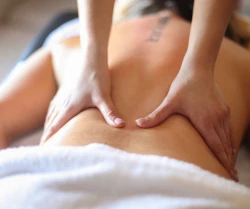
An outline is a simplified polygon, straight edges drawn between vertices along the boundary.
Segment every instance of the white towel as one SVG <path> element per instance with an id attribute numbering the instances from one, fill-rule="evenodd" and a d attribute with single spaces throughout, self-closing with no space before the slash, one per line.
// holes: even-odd
<path id="1" fill-rule="evenodd" d="M 5 150 L 0 152 L 0 209 L 119 209 L 184 209 L 188 208 L 211 209 L 217 208 L 250 209 L 250 193 L 249 189 L 232 181 L 227 180 L 204 170 L 194 165 L 165 157 L 133 154 L 118 150 L 102 144 L 91 144 L 84 147 L 56 147 L 44 148 L 36 147 L 20 148 Z"/>

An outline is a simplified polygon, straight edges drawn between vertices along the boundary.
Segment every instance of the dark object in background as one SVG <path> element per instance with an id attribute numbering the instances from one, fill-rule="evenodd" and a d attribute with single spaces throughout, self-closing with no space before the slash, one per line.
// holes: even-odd
<path id="1" fill-rule="evenodd" d="M 44 43 L 46 39 L 49 35 L 52 32 L 63 24 L 69 21 L 78 17 L 78 13 L 76 12 L 66 12 L 59 14 L 53 18 L 49 24 L 43 29 L 26 49 L 22 55 L 19 61 L 24 61 L 33 53 L 43 46 Z"/>
<path id="2" fill-rule="evenodd" d="M 192 20 L 192 16 L 193 10 L 194 0 L 152 0 L 152 4 L 147 7 L 143 9 L 142 14 L 147 15 L 145 14 L 150 14 L 155 13 L 164 9 L 165 8 L 167 8 L 175 11 L 182 17 L 188 21 L 190 21 Z"/>
<path id="3" fill-rule="evenodd" d="M 152 0 L 152 4 L 149 6 L 143 9 L 142 13 L 145 14 L 149 14 L 154 13 L 160 11 L 165 8 L 171 9 L 177 12 L 180 16 L 186 20 L 191 22 L 193 13 L 194 0 Z M 226 31 L 225 36 L 229 38 L 230 39 L 235 41 L 234 35 L 232 29 L 228 26 Z"/>
<path id="4" fill-rule="evenodd" d="M 175 0 L 176 2 L 177 10 L 181 16 L 185 19 L 189 21 L 192 21 L 193 8 L 194 4 L 194 0 Z"/>

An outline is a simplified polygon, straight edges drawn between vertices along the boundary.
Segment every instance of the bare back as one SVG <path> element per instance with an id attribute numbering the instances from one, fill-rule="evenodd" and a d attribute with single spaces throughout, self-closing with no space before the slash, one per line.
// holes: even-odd
<path id="1" fill-rule="evenodd" d="M 225 177 L 230 178 L 226 171 L 217 160 L 209 149 L 200 135 L 186 117 L 177 114 L 173 115 L 160 125 L 150 129 L 141 129 L 136 126 L 135 119 L 145 116 L 157 107 L 165 97 L 172 81 L 180 69 L 181 63 L 187 48 L 190 24 L 166 11 L 159 14 L 120 24 L 113 27 L 109 47 L 109 62 L 112 84 L 112 97 L 119 114 L 126 120 L 126 127 L 121 129 L 113 128 L 106 124 L 100 112 L 94 108 L 83 111 L 71 120 L 45 144 L 48 145 L 59 144 L 80 146 L 95 142 L 103 143 L 129 152 L 145 154 L 153 154 L 163 156 L 167 156 L 195 164 L 205 169 Z M 250 99 L 247 95 L 250 88 L 250 70 L 247 69 L 250 64 L 250 54 L 245 50 L 231 41 L 224 39 L 215 68 L 215 79 L 221 88 L 225 98 L 231 109 L 231 116 L 235 140 L 233 144 L 238 149 L 249 123 L 249 115 Z M 66 40 L 53 48 L 53 56 L 55 72 L 59 84 L 62 80 L 61 75 L 66 76 L 71 73 L 68 66 L 72 69 L 80 58 L 79 43 L 79 37 Z"/>

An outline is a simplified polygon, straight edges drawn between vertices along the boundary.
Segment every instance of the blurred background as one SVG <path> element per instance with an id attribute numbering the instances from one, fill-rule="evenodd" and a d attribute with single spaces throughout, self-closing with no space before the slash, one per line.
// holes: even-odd
<path id="1" fill-rule="evenodd" d="M 0 79 L 13 67 L 19 58 L 23 50 L 39 31 L 56 15 L 61 12 L 66 11 L 73 11 L 77 9 L 76 0 L 0 0 L 0 66 Z"/>
<path id="2" fill-rule="evenodd" d="M 237 0 L 239 1 L 238 6 L 238 8 L 239 12 L 245 15 L 250 17 L 250 0 Z"/>

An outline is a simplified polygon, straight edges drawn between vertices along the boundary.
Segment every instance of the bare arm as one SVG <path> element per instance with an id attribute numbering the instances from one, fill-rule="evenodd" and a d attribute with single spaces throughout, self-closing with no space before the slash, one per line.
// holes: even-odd
<path id="1" fill-rule="evenodd" d="M 84 49 L 89 46 L 93 47 L 97 50 L 101 50 L 102 55 L 107 55 L 107 51 L 108 43 L 110 32 L 112 20 L 113 10 L 115 0 L 78 0 L 78 6 L 80 21 L 80 31 L 81 47 Z"/>
<path id="2" fill-rule="evenodd" d="M 82 55 L 81 63 L 77 63 L 78 67 L 71 69 L 71 77 L 64 80 L 62 85 L 52 101 L 47 115 L 44 135 L 42 141 L 46 141 L 51 136 L 55 133 L 73 117 L 85 109 L 92 107 L 98 107 L 107 123 L 112 126 L 118 128 L 122 128 L 125 124 L 123 120 L 119 118 L 112 101 L 111 96 L 111 85 L 108 67 L 108 44 L 112 20 L 113 9 L 114 5 L 114 0 L 78 0 L 78 4 L 80 19 L 80 36 Z"/>
<path id="3" fill-rule="evenodd" d="M 186 56 L 191 60 L 197 62 L 197 61 L 207 65 L 212 65 L 212 70 L 217 58 L 219 49 L 227 27 L 230 17 L 231 17 L 233 8 L 235 4 L 235 0 L 195 0 L 194 10 L 192 23 L 190 36 L 188 48 Z"/>
<path id="4" fill-rule="evenodd" d="M 179 113 L 188 117 L 209 147 L 221 163 L 230 173 L 235 180 L 238 180 L 232 159 L 235 152 L 232 146 L 232 132 L 229 107 L 224 99 L 219 86 L 214 82 L 214 67 L 225 31 L 234 5 L 234 0 L 196 0 L 195 5 L 188 48 L 180 70 L 178 74 L 172 83 L 170 88 L 168 94 L 158 108 L 145 118 L 137 120 L 137 124 L 142 127 L 147 128 L 155 126 L 163 122 L 166 118 L 175 113 Z"/>

